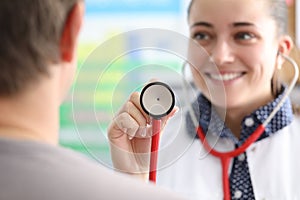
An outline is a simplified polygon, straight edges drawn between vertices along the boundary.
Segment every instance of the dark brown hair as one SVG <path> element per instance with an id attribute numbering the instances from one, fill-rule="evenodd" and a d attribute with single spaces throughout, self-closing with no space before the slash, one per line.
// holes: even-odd
<path id="1" fill-rule="evenodd" d="M 0 74 L 0 96 L 8 95 L 12 95 L 18 92 L 28 85 L 28 84 L 38 80 L 41 75 L 49 75 L 47 67 L 49 63 L 56 63 L 60 60 L 59 49 L 59 42 L 63 27 L 69 12 L 78 0 L 0 0 Z"/>

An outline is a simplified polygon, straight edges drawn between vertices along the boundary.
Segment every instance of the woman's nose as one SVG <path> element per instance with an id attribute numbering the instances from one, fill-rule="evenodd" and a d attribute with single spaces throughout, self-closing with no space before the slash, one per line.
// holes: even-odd
<path id="1" fill-rule="evenodd" d="M 227 40 L 218 40 L 212 48 L 210 52 L 210 56 L 211 56 L 210 60 L 215 62 L 216 65 L 219 66 L 233 62 L 234 60 L 233 48 L 232 47 Z"/>

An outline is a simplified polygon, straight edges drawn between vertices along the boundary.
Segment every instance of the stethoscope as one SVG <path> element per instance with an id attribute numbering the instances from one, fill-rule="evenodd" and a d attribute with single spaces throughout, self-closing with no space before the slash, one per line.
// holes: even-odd
<path id="1" fill-rule="evenodd" d="M 195 113 L 188 99 L 187 85 L 185 67 L 186 67 L 186 63 L 182 66 L 184 96 L 193 123 L 196 128 L 196 132 L 207 152 L 220 159 L 222 167 L 222 178 L 224 198 L 226 200 L 231 200 L 228 172 L 230 162 L 232 158 L 241 154 L 262 135 L 267 125 L 272 119 L 282 106 L 294 87 L 298 79 L 299 73 L 299 69 L 297 63 L 289 57 L 282 54 L 279 54 L 294 66 L 294 76 L 282 98 L 274 109 L 264 122 L 260 125 L 257 128 L 241 146 L 231 151 L 225 152 L 220 152 L 216 150 L 206 141 L 204 132 L 198 124 L 198 121 Z M 160 118 L 170 113 L 175 104 L 175 99 L 174 94 L 167 84 L 160 82 L 153 82 L 143 88 L 140 99 L 140 103 L 144 111 L 153 118 L 152 123 L 152 138 L 150 162 L 149 180 L 155 182 L 156 182 L 157 161 L 160 132 Z"/>
<path id="2" fill-rule="evenodd" d="M 140 102 L 141 106 L 145 113 L 146 113 L 151 117 L 152 131 L 151 150 L 150 161 L 149 180 L 155 183 L 156 181 L 157 167 L 158 153 L 159 143 L 161 128 L 161 118 L 169 114 L 173 109 L 175 105 L 175 96 L 173 92 L 169 86 L 165 83 L 156 81 L 157 82 L 152 82 L 148 84 L 142 89 L 140 97 Z"/>

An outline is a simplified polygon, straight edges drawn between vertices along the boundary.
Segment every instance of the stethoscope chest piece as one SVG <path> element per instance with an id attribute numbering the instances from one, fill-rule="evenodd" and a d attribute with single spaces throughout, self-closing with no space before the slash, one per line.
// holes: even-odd
<path id="1" fill-rule="evenodd" d="M 155 183 L 156 181 L 156 177 L 158 157 L 158 151 L 160 135 L 161 123 L 161 118 L 169 114 L 173 109 L 175 105 L 175 97 L 173 92 L 170 87 L 166 84 L 161 82 L 151 82 L 144 87 L 141 92 L 140 99 L 140 104 L 145 113 L 152 117 L 151 124 L 152 122 L 152 131 L 151 150 L 150 163 L 149 180 Z"/>
<path id="2" fill-rule="evenodd" d="M 146 113 L 150 116 L 156 119 L 159 119 L 167 115 L 171 112 L 175 105 L 175 97 L 173 92 L 170 87 L 166 84 L 161 82 L 151 82 L 144 87 L 141 93 L 140 100 L 140 102 L 141 106 L 145 113 Z"/>

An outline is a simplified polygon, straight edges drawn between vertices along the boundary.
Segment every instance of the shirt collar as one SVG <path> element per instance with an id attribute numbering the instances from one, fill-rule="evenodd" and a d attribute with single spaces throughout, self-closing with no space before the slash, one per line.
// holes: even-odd
<path id="1" fill-rule="evenodd" d="M 286 91 L 286 87 L 284 85 L 279 95 L 272 101 L 265 105 L 259 108 L 249 115 L 245 117 L 242 121 L 241 128 L 242 126 L 240 139 L 236 138 L 231 131 L 231 130 L 226 127 L 224 123 L 224 120 L 220 117 L 212 106 L 209 100 L 201 94 L 200 94 L 195 102 L 193 102 L 192 106 L 198 119 L 200 125 L 206 134 L 213 134 L 219 136 L 223 138 L 228 138 L 234 141 L 237 145 L 241 145 L 255 130 L 259 125 L 263 123 L 278 104 L 283 97 L 284 92 Z M 273 118 L 270 122 L 265 128 L 264 132 L 258 140 L 268 137 L 273 134 L 290 124 L 293 118 L 292 109 L 291 104 L 289 99 L 287 99 Z M 192 122 L 189 114 L 188 113 L 186 119 L 188 132 L 195 136 L 195 128 Z M 201 110 L 201 112 L 198 111 Z"/>

